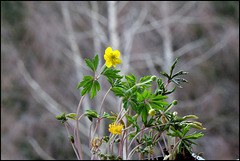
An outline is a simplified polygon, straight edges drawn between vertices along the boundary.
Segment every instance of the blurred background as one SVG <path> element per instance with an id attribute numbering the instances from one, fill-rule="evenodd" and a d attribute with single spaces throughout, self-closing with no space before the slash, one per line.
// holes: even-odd
<path id="1" fill-rule="evenodd" d="M 1 159 L 77 159 L 67 137 L 65 129 L 55 117 L 63 112 L 69 113 L 76 112 L 80 96 L 80 90 L 75 89 L 84 76 L 92 73 L 85 66 L 84 58 L 92 59 L 97 53 L 100 58 L 100 67 L 105 62 L 103 56 L 108 46 L 120 51 L 122 63 L 116 67 L 122 70 L 121 74 L 134 73 L 138 78 L 152 74 L 161 77 L 160 72 L 169 72 L 170 66 L 176 58 L 180 58 L 174 71 L 184 70 L 190 73 L 183 77 L 188 80 L 190 84 L 182 84 L 183 89 L 178 88 L 172 97 L 179 102 L 176 108 L 179 116 L 194 114 L 198 116 L 200 121 L 207 130 L 203 131 L 204 136 L 196 141 L 200 146 L 194 146 L 195 153 L 202 152 L 205 159 L 239 159 L 239 1 L 209 1 L 203 2 L 191 1 L 187 2 L 179 1 L 142 1 L 138 2 L 132 1 L 104 2 L 89 1 L 73 2 L 45 2 L 1 1 Z M 88 109 L 99 111 L 98 107 L 104 95 L 110 86 L 106 81 L 101 80 L 101 91 L 91 102 L 89 94 L 85 99 L 81 113 Z M 88 147 L 88 136 L 90 120 L 86 119 L 81 120 L 81 133 L 85 158 L 89 158 Z M 119 101 L 111 92 L 106 101 L 104 108 L 106 112 L 118 112 L 114 105 Z M 108 131 L 102 125 L 102 134 Z"/>

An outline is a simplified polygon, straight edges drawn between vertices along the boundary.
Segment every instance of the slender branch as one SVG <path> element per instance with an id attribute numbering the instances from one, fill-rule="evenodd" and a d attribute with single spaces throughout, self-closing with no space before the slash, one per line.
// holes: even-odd
<path id="1" fill-rule="evenodd" d="M 80 157 L 76 147 L 74 143 L 72 143 L 71 139 L 70 142 L 78 159 L 79 161 L 80 159 Z M 71 136 L 68 130 L 67 125 L 70 125 L 66 122 L 64 123 L 68 136 L 68 137 L 72 137 Z M 70 126 L 70 128 L 71 128 L 71 127 Z M 74 132 L 74 131 L 73 130 L 73 132 Z"/>
<path id="2" fill-rule="evenodd" d="M 80 159 L 83 160 L 84 158 L 82 150 L 80 138 L 79 133 L 79 125 L 78 127 L 79 123 L 79 121 L 77 118 L 76 122 L 76 124 L 77 128 L 76 126 L 77 133 L 78 145 L 79 143 L 78 148 L 79 146 Z M 79 103 L 77 110 L 77 117 L 78 119 L 79 117 L 79 116 L 81 105 L 83 101 L 84 97 L 85 99 L 86 94 L 83 96 L 82 97 Z"/>

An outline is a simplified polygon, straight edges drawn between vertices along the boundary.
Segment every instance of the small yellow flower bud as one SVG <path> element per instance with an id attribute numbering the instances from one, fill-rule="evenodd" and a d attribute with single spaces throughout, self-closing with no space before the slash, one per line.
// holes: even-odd
<path id="1" fill-rule="evenodd" d="M 154 109 L 150 109 L 152 110 L 149 110 L 148 114 L 149 112 L 149 115 L 153 116 L 157 113 L 156 112 Z"/>

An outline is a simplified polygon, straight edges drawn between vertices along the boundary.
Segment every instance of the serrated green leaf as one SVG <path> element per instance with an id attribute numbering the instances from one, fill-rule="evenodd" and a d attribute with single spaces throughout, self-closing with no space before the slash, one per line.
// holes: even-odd
<path id="1" fill-rule="evenodd" d="M 131 74 L 134 81 L 135 82 L 137 82 L 137 79 L 133 73 L 129 73 Z"/>
<path id="2" fill-rule="evenodd" d="M 96 81 L 93 81 L 92 90 L 91 95 L 91 99 L 95 98 L 93 97 L 96 96 L 97 91 L 96 90 Z"/>
<path id="3" fill-rule="evenodd" d="M 90 80 L 92 81 L 88 81 L 85 85 L 84 83 L 84 87 L 83 85 L 84 88 L 81 92 L 82 97 L 85 93 L 89 93 L 91 90 L 93 84 L 93 80 Z"/>
<path id="4" fill-rule="evenodd" d="M 77 87 L 77 89 L 78 89 L 83 86 L 88 82 L 88 80 L 85 80 L 81 81 Z"/>
<path id="5" fill-rule="evenodd" d="M 95 79 L 96 88 L 99 92 L 100 88 L 101 90 L 99 82 L 96 80 Z"/>
<path id="6" fill-rule="evenodd" d="M 93 58 L 94 69 L 96 69 L 93 71 L 96 71 L 99 63 L 99 59 L 98 54 Z"/>
<path id="7" fill-rule="evenodd" d="M 92 63 L 89 59 L 85 59 L 85 61 L 87 65 L 91 70 L 92 68 L 92 71 L 95 71 L 94 65 Z"/>
<path id="8" fill-rule="evenodd" d="M 116 74 L 120 72 L 120 70 L 112 69 L 109 68 L 102 74 L 107 77 L 116 79 L 117 78 L 122 78 L 123 76 Z"/>
<path id="9" fill-rule="evenodd" d="M 84 76 L 83 79 L 84 80 L 93 80 L 95 78 L 91 76 L 86 75 L 88 76 Z"/>
<path id="10" fill-rule="evenodd" d="M 141 83 L 150 79 L 151 77 L 151 75 L 148 76 L 140 78 L 139 83 Z"/>
<path id="11" fill-rule="evenodd" d="M 111 92 L 112 90 L 116 96 L 123 97 L 124 96 L 124 92 L 122 88 L 120 87 L 115 87 L 111 88 Z"/>

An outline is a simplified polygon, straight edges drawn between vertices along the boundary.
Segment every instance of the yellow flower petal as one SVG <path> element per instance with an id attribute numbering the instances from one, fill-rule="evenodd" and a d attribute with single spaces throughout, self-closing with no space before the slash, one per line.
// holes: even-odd
<path id="1" fill-rule="evenodd" d="M 110 61 L 106 61 L 105 65 L 109 68 L 112 66 L 112 62 Z"/>
<path id="2" fill-rule="evenodd" d="M 110 47 L 108 47 L 105 51 L 104 59 L 106 60 L 105 65 L 109 68 L 113 65 L 115 68 L 116 66 L 116 64 L 121 64 L 122 61 L 118 58 L 120 57 L 120 52 L 118 50 L 112 51 L 112 48 Z"/>
<path id="3" fill-rule="evenodd" d="M 116 64 L 121 64 L 122 60 L 121 62 L 121 59 L 117 58 L 115 61 Z"/>
<path id="4" fill-rule="evenodd" d="M 110 124 L 109 127 L 109 132 L 112 132 L 114 134 L 122 135 L 121 134 L 123 126 L 122 124 L 114 122 L 115 123 Z"/>
<path id="5" fill-rule="evenodd" d="M 116 51 L 113 51 L 113 53 L 117 59 L 118 58 L 120 57 L 120 52 L 118 50 L 114 50 Z"/>
<path id="6" fill-rule="evenodd" d="M 107 61 L 109 61 L 111 58 L 111 53 L 107 53 L 104 55 L 104 59 Z"/>
<path id="7" fill-rule="evenodd" d="M 109 54 L 113 52 L 111 47 L 109 47 L 105 50 L 105 54 Z"/>

